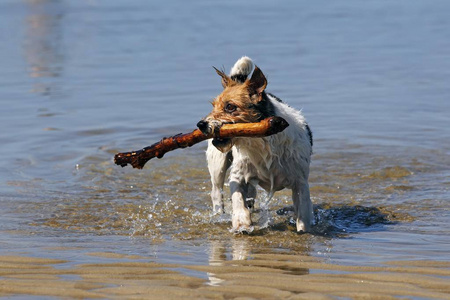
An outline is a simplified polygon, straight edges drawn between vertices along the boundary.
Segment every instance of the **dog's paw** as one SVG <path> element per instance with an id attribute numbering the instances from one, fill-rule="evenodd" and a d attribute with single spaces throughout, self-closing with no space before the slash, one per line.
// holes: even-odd
<path id="1" fill-rule="evenodd" d="M 253 231 L 253 227 L 251 226 L 251 222 L 250 211 L 248 209 L 244 209 L 237 211 L 238 212 L 233 211 L 232 222 L 232 229 L 231 231 L 239 233 L 246 232 L 250 233 L 249 232 Z"/>
<path id="2" fill-rule="evenodd" d="M 251 234 L 249 233 L 253 232 L 254 228 L 253 226 L 249 226 L 247 227 L 242 227 L 235 229 L 230 229 L 230 232 L 236 234 L 236 235 L 239 234 Z"/>
<path id="3" fill-rule="evenodd" d="M 298 217 L 296 221 L 296 226 L 297 232 L 301 233 L 305 233 L 310 231 L 311 227 L 310 229 L 311 225 L 308 223 L 306 223 L 301 220 Z"/>
<path id="4" fill-rule="evenodd" d="M 224 214 L 224 209 L 223 205 L 217 204 L 215 206 L 214 204 L 213 211 L 213 215 L 219 215 Z"/>

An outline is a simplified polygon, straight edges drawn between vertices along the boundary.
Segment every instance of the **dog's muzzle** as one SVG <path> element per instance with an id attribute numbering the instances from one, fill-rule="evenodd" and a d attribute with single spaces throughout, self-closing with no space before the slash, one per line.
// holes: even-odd
<path id="1" fill-rule="evenodd" d="M 223 153 L 227 152 L 232 148 L 233 144 L 232 139 L 228 138 L 213 138 L 212 143 L 217 149 Z M 202 131 L 205 134 L 210 134 L 212 131 L 221 128 L 214 127 L 214 130 L 210 125 L 208 121 L 202 120 L 197 123 L 197 126 L 201 132 Z"/>
<path id="2" fill-rule="evenodd" d="M 202 131 L 205 134 L 209 134 L 211 130 L 211 128 L 209 126 L 208 122 L 204 120 L 200 120 L 197 124 L 197 126 L 201 132 Z"/>

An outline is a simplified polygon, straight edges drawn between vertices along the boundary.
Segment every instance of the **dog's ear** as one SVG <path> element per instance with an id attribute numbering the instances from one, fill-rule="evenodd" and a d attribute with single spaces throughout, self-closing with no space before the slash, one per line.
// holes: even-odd
<path id="1" fill-rule="evenodd" d="M 256 65 L 252 75 L 252 77 L 247 82 L 249 89 L 250 94 L 257 95 L 261 98 L 262 93 L 265 89 L 267 85 L 267 80 L 265 76 L 261 70 L 260 70 Z"/>
<path id="2" fill-rule="evenodd" d="M 221 76 L 222 80 L 221 82 L 223 87 L 224 88 L 225 88 L 231 84 L 232 80 L 229 76 L 227 76 L 224 72 L 217 69 L 218 68 L 213 67 L 218 75 Z"/>

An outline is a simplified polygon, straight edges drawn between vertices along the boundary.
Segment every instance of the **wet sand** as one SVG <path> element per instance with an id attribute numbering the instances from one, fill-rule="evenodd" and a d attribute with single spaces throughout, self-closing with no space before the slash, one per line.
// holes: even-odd
<path id="1" fill-rule="evenodd" d="M 69 261 L 21 256 L 0 256 L 0 296 L 20 295 L 73 298 L 120 298 L 137 299 L 144 298 L 159 299 L 192 298 L 215 299 L 333 299 L 337 297 L 347 297 L 355 299 L 396 299 L 400 296 L 405 297 L 445 299 L 450 298 L 450 263 L 434 261 L 389 261 L 380 267 L 348 266 L 325 263 L 319 259 L 310 256 L 283 254 L 257 254 L 248 259 L 223 261 L 219 260 L 211 260 L 209 265 L 161 264 L 144 257 L 132 257 L 115 253 L 91 253 L 91 255 L 113 260 L 115 262 L 82 264 L 67 267 Z M 187 275 L 177 269 L 197 271 L 204 276 Z"/>

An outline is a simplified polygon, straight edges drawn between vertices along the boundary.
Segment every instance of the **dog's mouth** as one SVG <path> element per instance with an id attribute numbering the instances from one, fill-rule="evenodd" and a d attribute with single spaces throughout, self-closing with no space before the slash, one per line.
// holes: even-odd
<path id="1" fill-rule="evenodd" d="M 233 146 L 233 142 L 231 138 L 213 138 L 212 143 L 217 149 L 223 153 L 225 153 L 229 151 L 232 147 Z"/>

